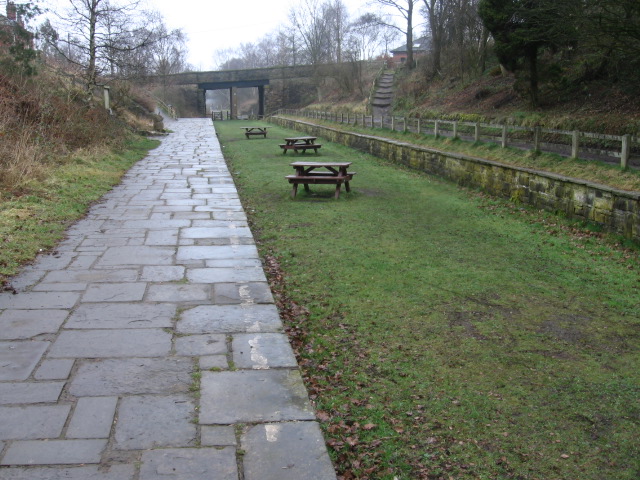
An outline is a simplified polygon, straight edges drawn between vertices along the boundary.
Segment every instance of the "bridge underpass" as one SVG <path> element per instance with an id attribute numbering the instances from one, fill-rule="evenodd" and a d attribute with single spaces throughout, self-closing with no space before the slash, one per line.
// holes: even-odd
<path id="1" fill-rule="evenodd" d="M 265 86 L 270 84 L 268 79 L 262 79 L 264 80 L 244 81 L 209 82 L 197 84 L 198 92 L 198 111 L 206 116 L 206 92 L 212 90 L 228 89 L 230 102 L 229 108 L 231 118 L 236 119 L 238 115 L 237 90 L 240 88 L 248 88 L 257 87 L 258 91 L 258 117 L 265 116 Z"/>
<path id="2" fill-rule="evenodd" d="M 151 77 L 146 81 L 153 82 L 162 80 L 162 83 L 176 86 L 185 85 L 193 85 L 198 89 L 197 96 L 197 109 L 203 116 L 207 116 L 206 107 L 206 92 L 210 90 L 230 89 L 230 114 L 233 119 L 238 117 L 237 90 L 241 88 L 258 88 L 258 116 L 264 116 L 265 111 L 267 88 L 273 80 L 283 80 L 306 79 L 328 77 L 335 77 L 344 68 L 353 68 L 348 63 L 338 64 L 308 65 L 286 66 L 237 70 L 232 70 L 201 72 L 191 72 L 169 75 L 162 77 Z"/>

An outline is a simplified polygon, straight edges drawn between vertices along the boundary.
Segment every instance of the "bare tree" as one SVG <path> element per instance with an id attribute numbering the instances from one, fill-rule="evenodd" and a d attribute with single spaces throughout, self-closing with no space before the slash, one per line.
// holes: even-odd
<path id="1" fill-rule="evenodd" d="M 407 59 L 405 63 L 408 69 L 413 69 L 415 66 L 413 46 L 414 14 L 414 10 L 419 0 L 374 0 L 379 4 L 386 7 L 390 7 L 396 10 L 404 20 L 404 27 L 399 27 L 391 23 L 384 23 L 384 25 L 394 28 L 403 33 L 406 37 Z"/>
<path id="2" fill-rule="evenodd" d="M 68 12 L 56 14 L 66 34 L 59 36 L 55 48 L 70 62 L 79 64 L 82 68 L 88 93 L 92 91 L 97 82 L 97 76 L 105 72 L 117 74 L 118 64 L 123 58 L 132 59 L 127 54 L 151 45 L 158 37 L 154 32 L 154 22 L 158 17 L 139 10 L 140 0 L 69 0 Z M 81 52 L 80 59 L 66 54 L 72 51 Z"/>
<path id="3" fill-rule="evenodd" d="M 441 55 L 445 40 L 446 21 L 451 17 L 447 16 L 450 12 L 449 8 L 450 0 L 423 0 L 426 17 L 428 21 L 431 43 L 431 48 L 432 70 L 434 75 L 439 75 L 441 70 Z"/>
<path id="4" fill-rule="evenodd" d="M 290 12 L 290 20 L 299 35 L 303 45 L 306 61 L 313 65 L 331 62 L 331 35 L 332 29 L 331 20 L 326 14 L 329 7 L 329 3 L 322 3 L 318 0 L 305 0 L 296 8 L 292 8 Z"/>

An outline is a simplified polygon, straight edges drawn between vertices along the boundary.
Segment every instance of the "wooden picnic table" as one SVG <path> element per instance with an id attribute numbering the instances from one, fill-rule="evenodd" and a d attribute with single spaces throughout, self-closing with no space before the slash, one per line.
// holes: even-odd
<path id="1" fill-rule="evenodd" d="M 317 137 L 311 136 L 303 136 L 299 137 L 293 137 L 285 138 L 285 144 L 280 144 L 280 148 L 282 148 L 285 155 L 288 150 L 294 150 L 296 153 L 301 150 L 303 154 L 309 149 L 313 149 L 316 154 L 318 150 L 322 145 L 315 143 Z"/>
<path id="2" fill-rule="evenodd" d="M 240 128 L 245 130 L 245 135 L 248 140 L 251 136 L 262 135 L 265 139 L 267 136 L 267 128 L 269 127 L 261 126 L 243 126 L 245 127 L 240 127 Z"/>
<path id="3" fill-rule="evenodd" d="M 296 197 L 298 185 L 303 184 L 306 191 L 309 191 L 309 184 L 336 184 L 335 199 L 339 198 L 341 186 L 344 182 L 347 192 L 351 192 L 349 183 L 352 179 L 356 172 L 349 172 L 348 169 L 352 162 L 304 162 L 300 161 L 289 164 L 295 169 L 296 174 L 286 176 L 286 179 L 293 185 L 292 194 L 292 198 Z"/>

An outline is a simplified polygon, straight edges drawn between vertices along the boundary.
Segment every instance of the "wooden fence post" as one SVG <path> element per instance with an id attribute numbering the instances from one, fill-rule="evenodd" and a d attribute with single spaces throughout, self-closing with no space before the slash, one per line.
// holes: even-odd
<path id="1" fill-rule="evenodd" d="M 579 132 L 575 129 L 572 134 L 572 147 L 571 158 L 578 158 L 579 148 Z"/>
<path id="2" fill-rule="evenodd" d="M 407 129 L 407 118 L 405 117 L 403 117 L 403 133 L 406 133 Z"/>
<path id="3" fill-rule="evenodd" d="M 421 132 L 421 120 L 419 117 L 417 120 L 417 133 L 420 134 Z"/>
<path id="4" fill-rule="evenodd" d="M 502 128 L 501 148 L 506 148 L 507 146 L 507 129 L 506 125 L 503 125 Z"/>
<path id="5" fill-rule="evenodd" d="M 534 129 L 534 139 L 533 144 L 534 142 L 533 148 L 534 152 L 539 153 L 540 151 L 540 147 L 541 127 L 537 125 Z"/>
<path id="6" fill-rule="evenodd" d="M 628 161 L 630 153 L 631 134 L 626 134 L 621 137 L 621 167 L 624 171 L 628 169 Z"/>
<path id="7" fill-rule="evenodd" d="M 458 138 L 458 123 L 459 122 L 455 121 L 453 123 L 453 137 L 454 139 Z"/>
<path id="8" fill-rule="evenodd" d="M 395 131 L 395 117 L 393 114 L 391 117 L 391 130 L 394 131 Z"/>
<path id="9" fill-rule="evenodd" d="M 440 121 L 436 120 L 434 126 L 434 136 L 437 138 L 439 135 L 439 122 Z"/>

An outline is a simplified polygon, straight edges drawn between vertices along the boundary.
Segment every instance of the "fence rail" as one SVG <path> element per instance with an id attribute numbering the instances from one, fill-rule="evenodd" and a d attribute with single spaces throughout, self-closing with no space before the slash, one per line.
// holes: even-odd
<path id="1" fill-rule="evenodd" d="M 532 151 L 540 151 L 589 160 L 600 160 L 610 163 L 619 163 L 620 167 L 625 170 L 632 166 L 640 167 L 640 135 L 617 135 L 521 126 L 405 117 L 401 116 L 380 116 L 346 113 L 336 113 L 297 109 L 281 109 L 276 113 L 372 128 L 385 128 L 394 131 L 400 131 L 463 139 L 473 141 L 486 141 L 500 144 L 504 148 L 509 146 Z"/>

